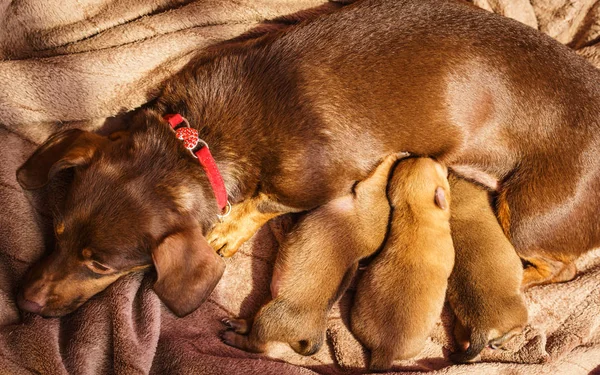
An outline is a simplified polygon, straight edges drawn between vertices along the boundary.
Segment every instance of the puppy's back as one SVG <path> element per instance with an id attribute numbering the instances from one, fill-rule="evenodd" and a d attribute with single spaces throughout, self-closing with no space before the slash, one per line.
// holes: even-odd
<path id="1" fill-rule="evenodd" d="M 371 350 L 371 370 L 382 370 L 390 367 L 394 359 L 404 359 L 412 357 L 420 352 L 429 333 L 439 316 L 443 305 L 447 281 L 453 265 L 454 257 L 449 225 L 449 196 L 445 197 L 449 192 L 445 168 L 430 159 L 412 158 L 399 163 L 390 180 L 388 194 L 393 210 L 389 236 L 383 250 L 371 264 L 359 282 L 351 317 L 352 329 L 362 343 Z"/>
<path id="2" fill-rule="evenodd" d="M 501 344 L 524 327 L 528 318 L 526 305 L 520 290 L 523 272 L 522 264 L 513 246 L 503 232 L 492 209 L 487 191 L 457 177 L 449 176 L 450 183 L 454 199 L 452 209 L 451 226 L 456 255 L 456 265 L 449 280 L 448 299 L 458 320 L 456 333 L 457 341 L 468 340 L 470 344 L 469 349 L 464 353 L 455 354 L 452 359 L 461 362 L 469 361 L 475 358 L 485 346 Z"/>

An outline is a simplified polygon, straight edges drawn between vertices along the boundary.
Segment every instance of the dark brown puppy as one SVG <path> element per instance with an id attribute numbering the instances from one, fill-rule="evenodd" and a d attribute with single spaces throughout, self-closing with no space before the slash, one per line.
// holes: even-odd
<path id="1" fill-rule="evenodd" d="M 59 240 L 59 251 L 35 268 L 24 285 L 21 308 L 47 315 L 64 314 L 135 266 L 152 264 L 151 256 L 165 239 L 182 232 L 196 239 L 207 235 L 219 212 L 207 179 L 196 161 L 175 138 L 162 116 L 169 113 L 182 113 L 210 147 L 224 178 L 232 203 L 238 203 L 232 213 L 215 231 L 209 241 L 229 256 L 268 219 L 286 212 L 308 210 L 348 193 L 355 182 L 364 179 L 383 156 L 400 150 L 434 157 L 459 173 L 500 188 L 499 217 L 519 255 L 531 263 L 524 275 L 525 285 L 568 280 L 576 274 L 572 262 L 580 254 L 600 245 L 600 158 L 600 71 L 563 45 L 519 23 L 453 0 L 365 0 L 309 22 L 237 46 L 220 55 L 197 59 L 167 83 L 160 97 L 131 120 L 131 135 L 112 141 L 79 142 L 93 136 L 83 132 L 58 134 L 17 173 L 22 187 L 37 188 L 58 170 L 73 167 L 75 176 L 64 213 L 64 240 Z M 193 286 L 197 293 L 178 293 L 171 305 L 181 315 L 193 310 L 214 282 L 205 282 L 185 264 L 203 264 L 204 251 L 188 251 L 181 240 L 170 255 L 176 269 L 179 282 L 169 284 Z M 55 274 L 96 280 L 89 291 L 64 292 Z M 91 249 L 91 259 L 103 264 L 99 273 L 82 265 L 85 248 Z"/>
<path id="2" fill-rule="evenodd" d="M 446 168 L 429 158 L 414 158 L 400 162 L 390 178 L 388 196 L 393 210 L 389 235 L 381 252 L 368 267 L 358 284 L 351 315 L 352 332 L 371 352 L 370 369 L 379 371 L 389 369 L 395 359 L 409 359 L 421 351 L 430 332 L 440 316 L 444 304 L 448 279 L 454 264 L 454 251 L 450 229 L 450 190 L 448 185 Z"/>
<path id="3" fill-rule="evenodd" d="M 373 254 L 382 244 L 387 230 L 390 209 L 386 193 L 389 173 L 399 156 L 394 154 L 387 157 L 370 176 L 357 184 L 351 194 L 335 199 L 323 206 L 305 215 L 282 244 L 275 266 L 271 289 L 273 300 L 261 308 L 252 322 L 241 319 L 225 320 L 226 324 L 233 329 L 224 332 L 222 338 L 225 343 L 247 351 L 262 352 L 268 343 L 274 341 L 288 342 L 296 352 L 305 355 L 312 355 L 322 347 L 327 315 L 332 306 L 347 287 L 358 266 L 358 261 Z"/>
<path id="4" fill-rule="evenodd" d="M 447 297 L 456 316 L 455 338 L 459 347 L 467 350 L 455 353 L 450 357 L 453 361 L 462 362 L 473 361 L 486 346 L 494 348 L 500 347 L 523 329 L 528 322 L 528 312 L 521 290 L 523 271 L 522 264 L 513 247 L 504 234 L 491 207 L 487 191 L 455 176 L 450 176 L 449 180 L 453 197 L 450 221 L 456 256 L 455 266 L 449 281 Z"/>

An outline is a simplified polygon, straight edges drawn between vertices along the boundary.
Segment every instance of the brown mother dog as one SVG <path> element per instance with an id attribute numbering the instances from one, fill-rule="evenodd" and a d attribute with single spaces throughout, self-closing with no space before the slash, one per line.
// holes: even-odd
<path id="1" fill-rule="evenodd" d="M 500 188 L 499 216 L 518 253 L 531 264 L 523 274 L 526 285 L 568 280 L 575 276 L 574 258 L 600 244 L 600 224 L 596 218 L 600 208 L 600 82 L 600 73 L 590 64 L 557 42 L 526 26 L 457 1 L 427 0 L 379 0 L 359 2 L 322 17 L 236 48 L 215 58 L 197 60 L 168 82 L 157 101 L 134 117 L 130 135 L 111 141 L 83 132 L 62 132 L 54 136 L 20 170 L 17 177 L 25 189 L 41 185 L 58 170 L 73 167 L 76 173 L 59 227 L 64 237 L 52 257 L 36 266 L 24 286 L 20 307 L 46 315 L 65 314 L 130 269 L 155 262 L 165 288 L 156 290 L 176 313 L 183 316 L 199 305 L 219 276 L 218 261 L 211 258 L 202 238 L 216 221 L 218 210 L 208 182 L 197 162 L 180 144 L 162 117 L 167 113 L 179 113 L 186 117 L 209 145 L 223 174 L 232 202 L 237 203 L 231 215 L 208 238 L 225 255 L 230 255 L 267 220 L 282 213 L 310 209 L 349 192 L 355 182 L 363 179 L 382 156 L 399 150 L 434 157 L 460 174 Z M 65 279 L 94 279 L 84 290 L 65 291 Z M 168 254 L 159 248 L 168 245 Z"/>

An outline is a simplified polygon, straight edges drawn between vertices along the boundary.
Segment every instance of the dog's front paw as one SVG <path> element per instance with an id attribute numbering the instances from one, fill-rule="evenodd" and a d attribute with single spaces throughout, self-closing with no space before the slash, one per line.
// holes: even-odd
<path id="1" fill-rule="evenodd" d="M 210 233 L 207 238 L 209 243 L 217 253 L 223 257 L 230 257 L 234 255 L 245 241 L 245 239 L 241 239 L 234 234 L 235 230 L 227 225 L 218 225 Z"/>

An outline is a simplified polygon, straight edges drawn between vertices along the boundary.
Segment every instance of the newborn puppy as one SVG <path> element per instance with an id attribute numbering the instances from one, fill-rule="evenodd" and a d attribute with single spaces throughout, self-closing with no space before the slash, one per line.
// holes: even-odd
<path id="1" fill-rule="evenodd" d="M 381 252 L 368 267 L 358 284 L 351 316 L 351 327 L 354 334 L 371 352 L 370 369 L 376 371 L 389 369 L 395 359 L 406 359 L 414 356 L 422 350 L 425 341 L 442 311 L 448 279 L 454 264 L 454 252 L 450 230 L 449 191 L 446 168 L 432 159 L 424 158 L 413 158 L 401 162 L 394 170 L 388 187 L 388 196 L 393 209 L 389 236 Z"/>
<path id="2" fill-rule="evenodd" d="M 449 357 L 456 362 L 466 362 L 474 360 L 486 346 L 497 348 L 521 331 L 527 323 L 528 315 L 526 304 L 520 290 L 523 273 L 522 264 L 513 247 L 505 235 L 490 205 L 488 191 L 452 175 L 449 180 L 453 197 L 451 221 L 452 236 L 456 253 L 455 266 L 449 281 L 447 297 L 457 318 L 455 329 L 455 339 L 460 348 L 466 351 L 454 353 Z"/>
<path id="3" fill-rule="evenodd" d="M 248 351 L 261 352 L 266 351 L 266 344 L 273 341 L 287 342 L 298 354 L 311 355 L 317 352 L 323 344 L 327 315 L 332 306 L 347 287 L 357 268 L 359 260 L 372 254 L 381 246 L 386 234 L 390 208 L 386 194 L 386 189 L 390 170 L 402 154 L 394 154 L 385 158 L 369 177 L 355 185 L 352 194 L 335 199 L 304 216 L 282 244 L 275 266 L 271 286 L 272 301 L 261 308 L 253 322 L 241 319 L 227 319 L 223 322 L 231 328 L 223 333 L 222 338 L 226 344 Z"/>

